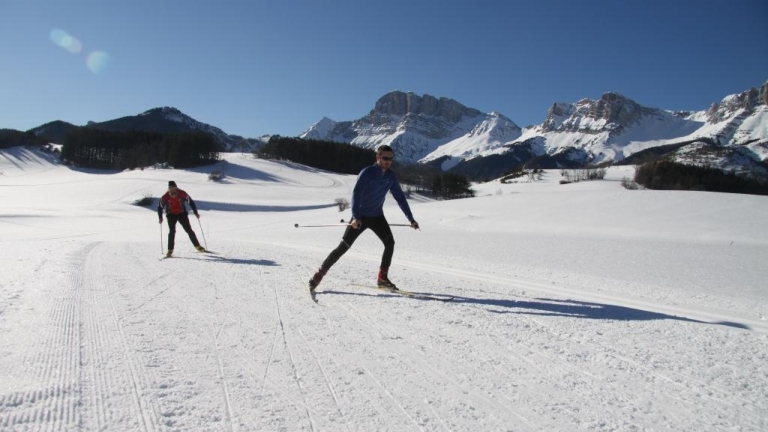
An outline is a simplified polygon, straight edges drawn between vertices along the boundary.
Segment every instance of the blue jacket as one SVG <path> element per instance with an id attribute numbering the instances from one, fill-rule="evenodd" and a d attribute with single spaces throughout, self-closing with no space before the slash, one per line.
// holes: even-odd
<path id="1" fill-rule="evenodd" d="M 358 176 L 353 192 L 351 204 L 352 212 L 352 218 L 357 219 L 364 217 L 383 216 L 383 206 L 387 192 L 391 192 L 399 206 L 410 222 L 414 222 L 414 219 L 404 194 L 394 173 L 390 170 L 383 172 L 376 163 L 363 169 Z"/>

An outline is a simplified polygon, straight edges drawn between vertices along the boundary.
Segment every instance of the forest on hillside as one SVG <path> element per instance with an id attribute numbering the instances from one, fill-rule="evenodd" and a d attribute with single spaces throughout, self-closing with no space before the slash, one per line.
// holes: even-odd
<path id="1" fill-rule="evenodd" d="M 357 174 L 364 168 L 375 163 L 375 151 L 358 147 L 350 144 L 319 140 L 311 140 L 275 136 L 256 153 L 257 157 L 268 159 L 283 159 L 320 169 L 346 174 Z M 417 164 L 399 165 L 396 160 L 392 168 L 406 193 L 413 191 L 429 194 L 437 199 L 454 199 L 474 196 L 469 179 L 465 176 L 457 174 L 445 173 L 436 168 Z"/>
<path id="2" fill-rule="evenodd" d="M 63 144 L 61 155 L 62 160 L 82 167 L 106 169 L 133 169 L 163 163 L 178 168 L 187 168 L 214 163 L 220 159 L 220 146 L 213 136 L 204 132 L 163 133 L 144 131 L 109 131 L 92 128 L 79 128 L 69 133 Z"/>

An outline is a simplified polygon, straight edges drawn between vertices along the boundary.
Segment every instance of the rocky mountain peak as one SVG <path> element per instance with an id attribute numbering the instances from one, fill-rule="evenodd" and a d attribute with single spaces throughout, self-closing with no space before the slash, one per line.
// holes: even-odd
<path id="1" fill-rule="evenodd" d="M 426 94 L 422 97 L 410 92 L 393 91 L 381 97 L 376 103 L 374 109 L 369 113 L 373 116 L 380 114 L 400 116 L 405 116 L 411 114 L 418 114 L 443 118 L 452 123 L 458 122 L 463 116 L 475 117 L 482 114 L 480 111 L 467 107 L 452 99 L 443 97 L 439 98 Z"/>
<path id="2" fill-rule="evenodd" d="M 768 105 L 768 80 L 763 86 L 759 89 L 753 87 L 741 93 L 727 96 L 719 103 L 713 103 L 706 113 L 708 121 L 716 123 L 730 117 L 738 110 L 742 110 L 750 112 L 759 105 Z"/>
<path id="3" fill-rule="evenodd" d="M 604 130 L 616 130 L 630 125 L 638 121 L 643 114 L 654 110 L 643 107 L 632 100 L 616 92 L 606 92 L 598 100 L 582 99 L 575 104 L 561 103 L 555 103 L 549 110 L 547 118 L 542 126 L 545 132 L 559 131 L 563 132 L 567 131 L 598 132 Z"/>
<path id="4" fill-rule="evenodd" d="M 612 92 L 608 92 L 603 94 L 600 100 L 593 106 L 592 113 L 594 118 L 601 118 L 610 123 L 616 123 L 625 126 L 632 123 L 637 120 L 642 113 L 642 106 L 620 94 Z"/>
<path id="5" fill-rule="evenodd" d="M 767 106 L 768 106 L 768 81 L 766 81 L 763 85 L 760 90 L 761 99 L 763 104 Z"/>

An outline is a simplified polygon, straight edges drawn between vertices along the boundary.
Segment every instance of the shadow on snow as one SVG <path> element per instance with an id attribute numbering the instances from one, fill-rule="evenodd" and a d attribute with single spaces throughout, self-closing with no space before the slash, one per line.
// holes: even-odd
<path id="1" fill-rule="evenodd" d="M 458 296 L 452 296 L 453 300 L 449 304 L 472 304 L 491 307 L 487 309 L 490 313 L 503 314 L 515 314 L 593 319 L 602 320 L 634 321 L 673 320 L 695 323 L 720 325 L 742 329 L 751 330 L 749 326 L 741 323 L 723 321 L 719 322 L 711 322 L 620 306 L 607 304 L 569 300 L 559 300 L 544 298 L 537 298 L 530 300 L 512 300 L 477 298 Z M 413 300 L 432 301 L 423 299 L 406 297 L 395 294 L 372 294 L 356 292 L 334 291 L 318 291 L 318 295 L 325 294 L 351 295 L 362 296 L 380 296 L 404 298 Z M 418 294 L 440 297 L 449 295 L 422 292 Z"/>
<path id="2" fill-rule="evenodd" d="M 206 258 L 191 256 L 175 256 L 171 259 L 182 259 L 203 261 L 212 262 L 218 262 L 231 264 L 244 265 L 275 266 L 280 266 L 277 262 L 271 260 L 259 259 L 250 259 L 236 258 L 223 256 L 213 253 L 205 253 Z"/>
<path id="3" fill-rule="evenodd" d="M 287 206 L 265 205 L 238 204 L 230 203 L 206 201 L 195 200 L 196 205 L 200 211 L 207 210 L 227 211 L 238 212 L 284 212 L 321 209 L 338 206 L 333 203 L 325 204 L 309 205 Z"/>

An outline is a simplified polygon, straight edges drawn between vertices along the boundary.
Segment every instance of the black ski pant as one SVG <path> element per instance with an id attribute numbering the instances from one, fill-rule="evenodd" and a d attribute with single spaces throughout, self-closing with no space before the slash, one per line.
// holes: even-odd
<path id="1" fill-rule="evenodd" d="M 168 244 L 168 249 L 173 250 L 175 245 L 176 223 L 178 222 L 182 227 L 195 247 L 200 245 L 195 233 L 194 232 L 191 227 L 187 213 L 181 213 L 179 214 L 167 214 L 166 217 L 169 225 Z"/>
<path id="2" fill-rule="evenodd" d="M 378 237 L 384 245 L 384 251 L 382 256 L 381 265 L 382 268 L 389 268 L 393 256 L 395 241 L 390 227 L 384 215 L 372 217 L 360 217 L 361 226 L 358 230 L 350 226 L 347 227 L 340 243 L 328 256 L 322 264 L 322 268 L 327 272 L 352 245 L 355 241 L 366 229 L 370 228 Z"/>

